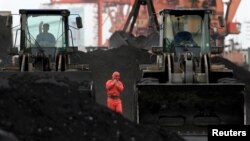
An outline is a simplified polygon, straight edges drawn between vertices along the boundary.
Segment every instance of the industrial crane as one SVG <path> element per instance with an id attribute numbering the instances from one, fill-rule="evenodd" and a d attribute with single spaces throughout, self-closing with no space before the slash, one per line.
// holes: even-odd
<path id="1" fill-rule="evenodd" d="M 225 21 L 226 25 L 222 28 L 218 28 L 214 29 L 212 37 L 214 42 L 217 46 L 224 46 L 224 39 L 225 35 L 232 34 L 239 34 L 240 30 L 240 23 L 234 22 L 233 21 L 234 16 L 241 1 L 242 0 L 227 0 L 229 1 L 221 0 L 194 0 L 190 1 L 184 0 L 154 0 L 152 3 L 157 14 L 161 9 L 174 8 L 192 8 L 207 7 L 208 9 L 212 9 L 213 13 L 211 20 L 211 24 L 215 27 L 219 27 L 219 22 L 217 17 L 225 15 Z M 110 32 L 113 33 L 118 30 L 122 30 L 127 20 L 123 20 L 128 18 L 130 13 L 128 12 L 132 7 L 136 5 L 135 2 L 146 1 L 142 0 L 137 1 L 133 0 L 51 0 L 51 4 L 55 4 L 78 3 L 92 3 L 98 5 L 98 30 L 97 34 L 98 38 L 98 47 L 103 45 L 102 37 L 103 31 L 102 27 L 103 23 L 103 19 L 102 15 L 107 12 L 111 20 L 111 24 Z M 134 29 L 142 30 L 143 27 L 146 31 L 148 28 L 148 19 L 149 17 L 147 12 L 145 12 L 146 7 L 140 9 L 138 17 L 137 16 L 136 26 L 141 28 L 136 28 Z M 224 6 L 226 6 L 227 10 L 224 10 Z M 127 7 L 127 11 L 125 14 L 126 9 Z"/>

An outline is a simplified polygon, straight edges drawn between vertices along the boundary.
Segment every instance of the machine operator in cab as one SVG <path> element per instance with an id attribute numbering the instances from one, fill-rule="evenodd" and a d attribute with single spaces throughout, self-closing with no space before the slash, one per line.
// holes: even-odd
<path id="1" fill-rule="evenodd" d="M 56 42 L 55 38 L 53 34 L 49 32 L 49 27 L 51 26 L 47 23 L 43 24 L 43 22 L 41 22 L 39 26 L 39 32 L 41 32 L 37 35 L 36 39 L 36 43 L 37 41 L 38 46 L 43 47 L 55 47 Z M 43 28 L 43 30 L 41 30 L 41 25 Z"/>

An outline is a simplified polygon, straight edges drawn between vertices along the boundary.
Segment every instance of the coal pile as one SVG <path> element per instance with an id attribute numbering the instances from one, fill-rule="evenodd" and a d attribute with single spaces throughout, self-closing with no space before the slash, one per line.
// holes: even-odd
<path id="1" fill-rule="evenodd" d="M 10 88 L 0 88 L 0 126 L 3 130 L 14 133 L 20 141 L 43 141 L 41 140 L 56 141 L 60 140 L 65 141 L 92 140 L 95 141 L 117 140 L 121 141 L 160 140 L 172 140 L 172 138 L 176 140 L 182 140 L 175 134 L 167 134 L 162 130 L 155 128 L 147 128 L 137 125 L 117 114 L 97 104 L 86 95 L 82 94 L 77 91 L 77 83 L 71 82 L 67 79 L 51 83 L 48 82 L 44 83 L 35 77 L 29 77 L 27 74 L 22 76 L 13 77 L 9 79 Z"/>
<path id="2" fill-rule="evenodd" d="M 142 35 L 138 36 L 134 36 L 133 34 L 127 32 L 121 31 L 117 31 L 112 34 L 110 38 L 110 48 L 118 48 L 122 46 L 132 46 L 136 48 L 145 49 L 149 50 L 153 46 L 158 46 L 159 42 L 159 32 L 153 29 L 149 29 L 149 34 L 146 36 Z"/>
<path id="3" fill-rule="evenodd" d="M 239 82 L 244 83 L 245 83 L 246 86 L 245 91 L 245 95 L 246 111 L 246 124 L 249 125 L 250 125 L 250 113 L 249 115 L 250 111 L 250 72 L 248 71 L 244 68 L 237 65 L 224 58 L 220 57 L 214 57 L 213 59 L 212 57 L 212 62 L 218 63 L 225 64 L 225 66 L 234 71 L 234 76 Z"/>
<path id="4" fill-rule="evenodd" d="M 147 64 L 155 61 L 155 56 L 151 56 L 147 51 L 132 47 L 126 46 L 109 50 L 97 50 L 93 52 L 86 53 L 80 52 L 73 58 L 73 62 L 89 64 L 92 72 L 96 96 L 96 101 L 90 99 L 88 95 L 83 94 L 78 91 L 79 84 L 65 78 L 58 81 L 42 81 L 37 77 L 27 75 L 13 76 L 8 81 L 8 86 L 1 87 L 0 92 L 0 129 L 13 133 L 20 141 L 43 141 L 41 140 L 56 141 L 58 140 L 67 141 L 90 140 L 95 141 L 145 141 L 157 140 L 160 141 L 179 141 L 184 140 L 176 134 L 169 132 L 157 127 L 146 127 L 142 125 L 137 125 L 132 122 L 134 117 L 134 99 L 133 95 L 135 82 L 140 78 L 141 74 L 139 70 L 139 64 Z M 112 71 L 119 71 L 121 75 L 121 81 L 124 83 L 125 89 L 122 95 L 123 107 L 124 113 L 122 116 L 113 112 L 106 108 L 106 95 L 105 84 L 107 80 L 111 78 Z M 214 58 L 213 61 L 222 62 L 235 71 L 236 78 L 242 80 L 242 82 L 249 84 L 249 72 L 246 71 L 222 58 Z"/>
<path id="5" fill-rule="evenodd" d="M 238 80 L 244 83 L 249 84 L 250 84 L 250 72 L 246 70 L 246 69 L 235 64 L 224 58 L 220 57 L 213 57 L 212 60 L 212 62 L 219 63 L 227 65 L 225 66 L 233 70 L 234 72 L 234 77 Z"/>
<path id="6" fill-rule="evenodd" d="M 147 127 L 135 124 L 122 116 L 111 111 L 104 106 L 98 104 L 87 95 L 83 94 L 78 91 L 79 84 L 66 78 L 64 79 L 49 81 L 42 81 L 39 77 L 27 75 L 13 75 L 8 80 L 8 85 L 1 86 L 0 93 L 0 128 L 5 131 L 13 133 L 20 141 L 40 141 L 44 140 L 53 141 L 59 141 L 57 140 L 68 141 L 88 140 L 97 141 L 108 141 L 112 140 L 116 141 L 147 141 L 156 140 L 179 141 L 184 140 L 176 134 L 166 131 L 157 127 Z M 132 94 L 134 80 L 138 77 L 139 73 L 137 65 L 141 63 L 145 63 L 150 61 L 149 57 L 147 52 L 131 48 L 121 48 L 107 51 L 100 50 L 87 54 L 83 53 L 79 53 L 77 58 L 83 63 L 88 63 L 93 71 L 93 75 L 95 83 L 96 93 L 96 99 L 106 106 L 106 95 L 104 87 L 106 80 L 110 78 L 113 71 L 117 70 L 121 72 L 122 78 L 126 89 L 123 94 L 122 98 L 124 102 L 124 115 L 130 116 L 131 107 L 129 107 L 132 102 L 131 98 Z"/>

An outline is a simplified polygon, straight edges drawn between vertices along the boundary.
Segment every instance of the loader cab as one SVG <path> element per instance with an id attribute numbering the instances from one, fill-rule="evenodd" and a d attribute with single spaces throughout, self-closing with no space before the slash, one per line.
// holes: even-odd
<path id="1" fill-rule="evenodd" d="M 160 34 L 160 42 L 159 46 L 152 47 L 152 53 L 156 54 L 157 58 L 154 64 L 146 64 L 140 65 L 142 72 L 142 78 L 136 83 L 135 96 L 135 106 L 134 110 L 135 120 L 138 123 L 148 125 L 157 125 L 170 131 L 174 131 L 183 136 L 186 140 L 207 140 L 208 131 L 207 128 L 210 125 L 242 125 L 245 119 L 244 98 L 243 92 L 245 88 L 245 84 L 239 83 L 233 77 L 233 71 L 227 68 L 222 64 L 212 62 L 211 55 L 213 49 L 210 45 L 209 19 L 210 11 L 205 9 L 166 9 L 160 12 L 161 17 Z"/>
<path id="2" fill-rule="evenodd" d="M 198 10 L 190 9 L 184 9 L 186 10 L 180 9 L 166 9 L 160 12 L 161 18 L 161 27 L 160 33 L 161 35 L 160 44 L 163 48 L 164 52 L 173 53 L 178 53 L 182 54 L 183 52 L 190 51 L 197 55 L 201 52 L 202 54 L 207 53 L 210 51 L 209 36 L 209 16 L 210 12 L 209 10 L 197 9 Z"/>
<path id="3" fill-rule="evenodd" d="M 70 14 L 68 10 L 52 10 L 48 11 L 42 10 L 20 10 L 21 18 L 21 44 L 20 49 L 25 49 L 33 47 L 51 47 L 64 48 L 69 45 L 68 44 L 68 40 L 66 40 L 68 37 L 68 32 L 66 32 L 68 27 L 68 18 L 69 14 Z M 56 42 L 54 45 L 42 42 L 39 42 L 37 39 L 38 35 L 43 33 L 46 32 L 47 29 L 49 34 L 54 36 Z"/>
<path id="4" fill-rule="evenodd" d="M 71 13 L 67 10 L 20 10 L 19 12 L 21 16 L 21 30 L 20 51 L 26 52 L 30 52 L 33 56 L 34 55 L 40 50 L 44 51 L 46 55 L 50 55 L 54 59 L 56 50 L 61 49 L 67 49 L 65 48 L 69 46 L 69 43 L 67 39 L 69 38 L 68 32 L 68 17 Z M 47 32 L 49 33 L 44 33 Z"/>
<path id="5" fill-rule="evenodd" d="M 38 66 L 40 61 L 43 65 L 42 70 L 52 70 L 53 68 L 57 71 L 60 70 L 65 71 L 66 67 L 70 62 L 69 55 L 77 51 L 79 47 L 75 47 L 73 41 L 73 37 L 71 29 L 68 27 L 73 27 L 68 24 L 69 22 L 70 11 L 65 9 L 56 10 L 52 9 L 38 10 L 23 9 L 19 10 L 21 26 L 20 37 L 20 51 L 19 55 L 20 67 L 21 71 L 26 71 L 33 70 L 28 68 L 28 64 L 32 64 L 32 66 Z M 82 26 L 81 18 L 76 16 L 76 23 L 78 28 L 81 28 Z M 54 66 L 56 67 L 52 67 L 51 64 Z"/>

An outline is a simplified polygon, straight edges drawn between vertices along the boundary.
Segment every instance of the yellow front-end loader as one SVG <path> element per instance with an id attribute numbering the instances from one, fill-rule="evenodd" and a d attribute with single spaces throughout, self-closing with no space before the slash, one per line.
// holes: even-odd
<path id="1" fill-rule="evenodd" d="M 222 47 L 213 47 L 210 43 L 210 33 L 211 29 L 210 20 L 211 11 L 207 9 L 165 9 L 160 12 L 161 19 L 160 28 L 160 39 L 159 46 L 152 47 L 151 52 L 157 56 L 156 63 L 140 65 L 142 72 L 142 79 L 135 84 L 135 122 L 142 124 L 151 124 L 160 126 L 172 131 L 175 131 L 186 137 L 198 137 L 207 135 L 207 127 L 210 125 L 244 125 L 245 113 L 244 92 L 245 84 L 238 82 L 234 77 L 233 71 L 225 67 L 226 66 L 212 61 L 212 54 L 219 53 L 223 50 Z M 223 21 L 220 25 L 223 26 Z"/>
<path id="2" fill-rule="evenodd" d="M 77 83 L 79 91 L 88 93 L 90 97 L 94 97 L 93 84 L 91 72 L 88 65 L 86 64 L 73 63 L 72 57 L 76 56 L 77 50 L 78 52 L 78 47 L 74 46 L 72 32 L 71 27 L 74 27 L 69 24 L 70 11 L 65 9 L 23 9 L 19 10 L 20 18 L 20 29 L 16 31 L 16 36 L 14 41 L 14 47 L 9 49 L 9 55 L 13 56 L 11 64 L 3 66 L 0 73 L 1 77 L 0 76 L 2 87 L 6 87 L 11 86 L 8 80 L 12 77 L 26 76 L 30 78 L 34 78 L 37 82 L 38 79 L 49 81 L 51 83 L 56 83 L 60 84 L 60 82 L 63 79 Z M 78 28 L 82 28 L 82 22 L 81 17 L 77 16 L 75 22 Z M 17 42 L 20 42 L 20 48 L 16 47 Z M 18 37 L 18 31 L 21 34 Z"/>

